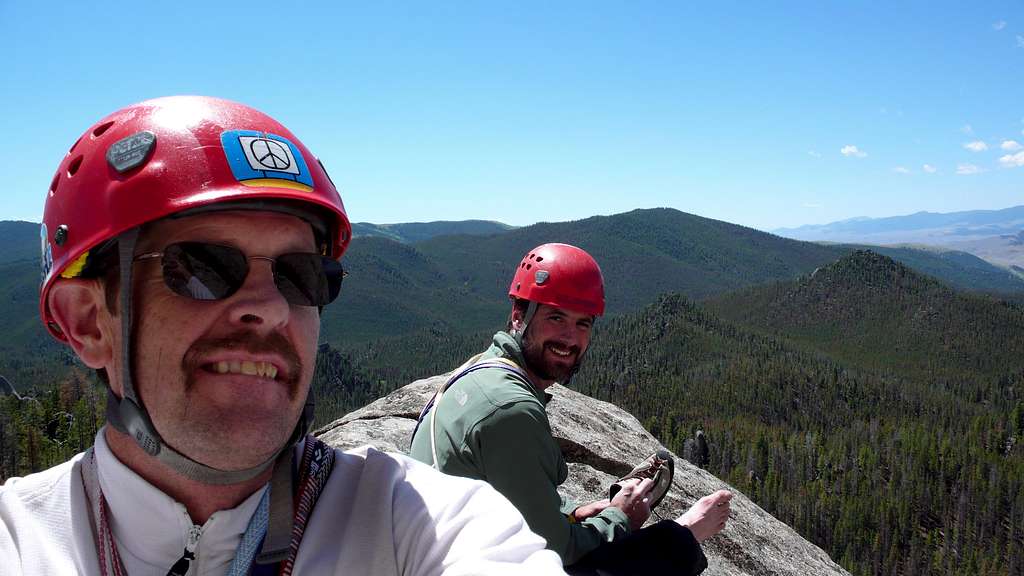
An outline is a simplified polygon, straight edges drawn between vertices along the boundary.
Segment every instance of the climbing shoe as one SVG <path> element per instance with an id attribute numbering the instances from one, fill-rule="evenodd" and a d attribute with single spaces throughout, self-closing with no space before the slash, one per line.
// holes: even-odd
<path id="1" fill-rule="evenodd" d="M 642 479 L 649 478 L 653 479 L 653 486 L 648 496 L 651 511 L 657 506 L 667 493 L 672 484 L 674 472 L 674 462 L 670 453 L 664 449 L 659 450 L 646 459 L 628 474 L 618 479 L 609 489 L 609 501 L 622 489 L 621 482 L 636 478 Z"/>

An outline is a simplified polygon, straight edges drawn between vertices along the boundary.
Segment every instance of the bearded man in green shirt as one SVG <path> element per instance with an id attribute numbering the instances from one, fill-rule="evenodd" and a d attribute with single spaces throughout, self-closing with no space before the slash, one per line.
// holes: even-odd
<path id="1" fill-rule="evenodd" d="M 613 498 L 579 506 L 562 500 L 556 489 L 568 477 L 567 465 L 551 431 L 545 408 L 551 396 L 544 391 L 556 382 L 567 382 L 578 368 L 587 349 L 595 319 L 604 313 L 604 284 L 599 266 L 585 250 L 566 244 L 544 244 L 527 253 L 516 270 L 508 293 L 513 303 L 506 331 L 497 332 L 490 347 L 461 366 L 423 411 L 412 441 L 411 455 L 445 473 L 487 481 L 518 508 L 532 529 L 546 539 L 548 547 L 560 554 L 569 574 L 699 574 L 708 565 L 699 543 L 723 529 L 728 518 L 731 493 L 723 490 L 701 499 L 681 517 L 641 528 L 650 515 L 653 481 L 649 478 L 636 478 L 623 482 Z"/>

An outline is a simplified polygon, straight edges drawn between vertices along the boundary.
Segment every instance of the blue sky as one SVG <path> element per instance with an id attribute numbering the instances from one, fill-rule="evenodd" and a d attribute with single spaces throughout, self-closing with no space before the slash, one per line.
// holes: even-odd
<path id="1" fill-rule="evenodd" d="M 663 206 L 767 230 L 854 217 L 1001 208 L 1024 204 L 1024 5 L 1018 1 L 954 2 L 645 3 L 641 2 L 404 3 L 292 2 L 36 2 L 0 0 L 0 31 L 6 54 L 0 99 L 5 137 L 0 140 L 0 156 L 11 162 L 0 218 L 39 221 L 45 189 L 66 148 L 96 120 L 119 107 L 151 97 L 183 93 L 221 96 L 254 105 L 285 123 L 327 165 L 353 220 L 379 223 L 480 218 L 521 225 Z"/>

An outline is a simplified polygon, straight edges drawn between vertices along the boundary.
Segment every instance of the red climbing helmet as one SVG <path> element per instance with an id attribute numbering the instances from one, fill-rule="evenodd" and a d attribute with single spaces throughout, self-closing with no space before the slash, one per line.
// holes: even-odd
<path id="1" fill-rule="evenodd" d="M 596 261 L 584 250 L 568 244 L 548 243 L 537 247 L 525 255 L 517 268 L 509 290 L 510 298 L 522 299 L 567 309 L 600 317 L 604 312 L 604 287 L 602 273 Z"/>
<path id="2" fill-rule="evenodd" d="M 149 100 L 122 109 L 95 123 L 72 145 L 53 178 L 46 199 L 41 230 L 42 268 L 43 281 L 40 293 L 41 318 L 56 338 L 64 339 L 47 306 L 47 294 L 56 277 L 77 277 L 88 264 L 90 252 L 123 232 L 169 215 L 228 202 L 257 209 L 276 210 L 309 216 L 312 224 L 321 226 L 321 252 L 338 260 L 348 245 L 352 231 L 341 198 L 319 160 L 283 125 L 255 109 L 238 103 L 209 97 L 181 96 Z"/>

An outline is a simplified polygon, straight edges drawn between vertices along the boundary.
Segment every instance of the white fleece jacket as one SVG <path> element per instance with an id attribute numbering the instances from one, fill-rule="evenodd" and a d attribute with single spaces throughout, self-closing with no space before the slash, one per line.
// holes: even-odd
<path id="1" fill-rule="evenodd" d="M 533 576 L 564 575 L 558 555 L 546 549 L 544 540 L 530 531 L 519 512 L 502 496 L 483 482 L 447 476 L 401 455 L 387 454 L 366 447 L 349 452 L 337 451 L 334 469 L 309 521 L 295 562 L 295 575 L 389 575 L 416 576 L 488 574 L 529 574 Z M 54 468 L 22 478 L 10 478 L 0 489 L 0 575 L 99 575 L 99 565 L 82 477 L 83 453 Z M 112 530 L 129 576 L 163 576 L 181 555 L 192 524 L 183 505 L 170 498 L 123 465 L 110 451 L 102 429 L 96 437 L 95 448 L 100 485 L 110 505 Z M 234 509 L 218 511 L 204 524 L 189 575 L 224 575 L 262 493 L 260 489 Z"/>

